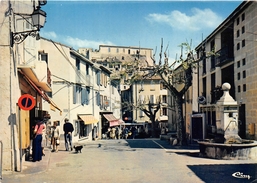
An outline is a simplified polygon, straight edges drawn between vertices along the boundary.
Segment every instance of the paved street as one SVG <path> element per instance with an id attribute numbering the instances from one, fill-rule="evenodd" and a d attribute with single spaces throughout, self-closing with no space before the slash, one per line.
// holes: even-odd
<path id="1" fill-rule="evenodd" d="M 168 183 L 175 182 L 184 183 L 192 182 L 197 183 L 203 182 L 212 183 L 243 182 L 248 183 L 253 182 L 257 182 L 257 163 L 249 160 L 217 160 L 201 158 L 198 157 L 198 147 L 183 148 L 173 147 L 169 145 L 167 141 L 156 139 L 136 139 L 134 140 L 102 140 L 91 142 L 80 142 L 84 145 L 81 153 L 70 152 L 64 151 L 63 141 L 60 149 L 58 153 L 51 153 L 49 148 L 44 159 L 40 162 L 24 162 L 22 172 L 8 173 L 4 173 L 2 183 L 12 183 L 14 182 L 27 183 L 31 182 L 36 183 L 61 183 L 65 182 L 70 183 L 88 182 L 93 183 L 114 183 L 118 182 L 129 183 Z M 240 176 L 242 178 L 235 178 Z"/>

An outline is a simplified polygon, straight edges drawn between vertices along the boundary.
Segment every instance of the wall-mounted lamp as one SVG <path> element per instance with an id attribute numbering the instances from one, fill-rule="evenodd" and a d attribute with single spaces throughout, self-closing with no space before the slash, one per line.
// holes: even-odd
<path id="1" fill-rule="evenodd" d="M 28 36 L 36 37 L 37 41 L 39 38 L 39 33 L 38 33 L 41 28 L 43 28 L 46 20 L 46 12 L 45 12 L 38 7 L 37 7 L 30 16 L 31 19 L 32 17 L 32 24 L 36 29 L 31 30 L 27 31 L 19 32 L 11 32 L 10 44 L 12 48 L 14 43 L 15 43 L 19 44 L 23 42 Z M 24 16 L 23 18 L 25 19 Z"/>

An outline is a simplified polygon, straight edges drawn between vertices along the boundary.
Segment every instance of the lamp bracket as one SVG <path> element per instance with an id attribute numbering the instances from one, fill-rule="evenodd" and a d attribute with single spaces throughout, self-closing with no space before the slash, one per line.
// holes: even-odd
<path id="1" fill-rule="evenodd" d="M 17 32 L 15 33 L 11 32 L 11 37 L 12 43 L 11 41 L 11 45 L 12 47 L 14 43 L 20 44 L 21 43 L 29 36 L 33 37 L 37 37 L 38 35 L 38 30 L 29 30 L 31 31 Z"/>

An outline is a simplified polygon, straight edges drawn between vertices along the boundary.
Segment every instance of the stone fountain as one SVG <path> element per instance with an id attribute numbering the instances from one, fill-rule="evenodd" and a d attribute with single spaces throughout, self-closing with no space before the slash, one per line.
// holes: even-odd
<path id="1" fill-rule="evenodd" d="M 217 102 L 215 107 L 216 111 L 216 134 L 214 139 L 207 139 L 199 141 L 198 142 L 200 150 L 200 156 L 205 157 L 219 159 L 257 159 L 257 142 L 252 140 L 241 139 L 238 133 L 238 108 L 239 106 L 235 100 L 230 96 L 229 91 L 231 87 L 229 83 L 225 83 L 222 85 L 223 95 Z"/>

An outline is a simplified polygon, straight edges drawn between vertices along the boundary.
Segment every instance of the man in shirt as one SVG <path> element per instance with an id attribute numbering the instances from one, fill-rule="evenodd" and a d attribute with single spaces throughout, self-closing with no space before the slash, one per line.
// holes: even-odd
<path id="1" fill-rule="evenodd" d="M 69 151 L 69 145 L 72 152 L 73 149 L 72 144 L 72 133 L 74 130 L 73 126 L 69 121 L 69 119 L 65 118 L 64 122 L 65 122 L 63 126 L 64 135 L 65 143 L 66 151 Z"/>

